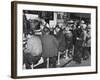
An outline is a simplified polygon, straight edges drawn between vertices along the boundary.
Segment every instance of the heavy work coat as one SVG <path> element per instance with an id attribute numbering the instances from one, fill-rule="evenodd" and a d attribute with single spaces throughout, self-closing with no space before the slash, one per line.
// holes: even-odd
<path id="1" fill-rule="evenodd" d="M 65 36 L 66 48 L 68 49 L 72 48 L 73 42 L 73 36 L 71 31 L 66 31 Z"/>
<path id="2" fill-rule="evenodd" d="M 28 53 L 32 55 L 33 56 L 39 56 L 42 52 L 42 46 L 41 39 L 39 37 L 32 35 L 34 36 L 29 37 L 27 40 L 27 46 L 25 50 L 23 51 L 26 53 Z"/>
<path id="3" fill-rule="evenodd" d="M 58 49 L 60 49 L 58 50 L 62 52 L 65 51 L 66 47 L 65 49 L 66 46 L 65 39 L 64 33 L 63 35 L 63 30 L 61 30 L 57 33 L 56 37 L 59 43 Z"/>
<path id="4" fill-rule="evenodd" d="M 52 57 L 57 56 L 58 48 L 58 42 L 54 36 L 50 35 L 44 35 L 41 37 L 42 43 L 42 50 L 43 48 L 42 56 L 45 57 Z"/>

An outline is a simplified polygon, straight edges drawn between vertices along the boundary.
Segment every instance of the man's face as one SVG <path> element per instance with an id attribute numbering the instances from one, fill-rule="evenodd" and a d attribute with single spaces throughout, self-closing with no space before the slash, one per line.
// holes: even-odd
<path id="1" fill-rule="evenodd" d="M 30 23 L 32 29 L 34 29 L 39 25 L 39 21 L 35 21 L 33 19 Z"/>
<path id="2" fill-rule="evenodd" d="M 58 28 L 56 28 L 56 32 L 59 32 L 61 30 Z"/>
<path id="3" fill-rule="evenodd" d="M 35 21 L 33 22 L 35 27 L 39 25 L 39 21 Z"/>

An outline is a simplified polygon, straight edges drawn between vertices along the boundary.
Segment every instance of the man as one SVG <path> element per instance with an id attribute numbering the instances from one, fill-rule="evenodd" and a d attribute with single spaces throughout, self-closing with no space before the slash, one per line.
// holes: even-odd
<path id="1" fill-rule="evenodd" d="M 83 26 L 82 23 L 77 27 L 79 28 L 76 28 L 73 32 L 73 39 L 74 43 L 73 41 L 75 47 L 74 52 L 74 57 L 73 58 L 75 62 L 76 60 L 76 63 L 81 63 L 82 57 L 84 56 L 83 49 L 84 46 L 84 42 L 86 38 L 86 34 L 85 27 L 86 29 L 85 25 L 86 27 L 85 23 Z"/>
<path id="2" fill-rule="evenodd" d="M 86 46 L 88 49 L 89 53 L 91 53 L 91 26 L 90 23 L 87 27 L 87 33 L 86 42 Z"/>
<path id="3" fill-rule="evenodd" d="M 83 50 L 84 54 L 83 52 L 84 56 L 83 54 L 83 59 L 86 60 L 89 58 L 89 54 L 91 53 L 91 30 L 90 32 L 91 28 L 90 23 L 86 28 L 86 30 L 85 37 L 86 35 L 85 39 L 83 48 L 85 48 Z"/>
<path id="4" fill-rule="evenodd" d="M 44 27 L 43 32 L 43 36 L 41 36 L 42 43 L 43 53 L 42 51 L 42 56 L 44 59 L 45 63 L 47 63 L 47 58 L 49 58 L 49 59 L 50 65 L 49 63 L 50 66 L 48 67 L 56 67 L 56 59 L 58 51 L 58 42 L 54 36 L 49 34 L 50 32 L 49 28 L 48 27 Z"/>
<path id="5" fill-rule="evenodd" d="M 26 38 L 26 45 L 23 52 L 24 52 L 23 56 L 24 64 L 26 65 L 26 69 L 29 69 L 34 68 L 30 66 L 33 65 L 37 63 L 38 63 L 39 59 L 40 61 L 42 50 L 42 44 L 40 39 L 39 36 L 36 36 L 35 31 L 36 30 L 40 29 L 39 26 L 40 28 L 40 23 L 39 19 L 33 19 L 31 23 L 30 22 L 31 26 L 31 31 L 32 33 L 27 35 Z"/>

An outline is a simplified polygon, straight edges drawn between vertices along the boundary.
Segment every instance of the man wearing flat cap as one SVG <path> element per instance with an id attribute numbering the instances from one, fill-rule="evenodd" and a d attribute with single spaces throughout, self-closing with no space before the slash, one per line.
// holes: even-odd
<path id="1" fill-rule="evenodd" d="M 58 42 L 56 38 L 54 36 L 50 35 L 50 31 L 48 27 L 44 27 L 43 32 L 43 36 L 41 37 L 42 43 L 43 52 L 42 53 L 42 57 L 44 58 L 44 62 L 47 63 L 47 58 L 49 58 L 49 59 L 50 65 L 49 63 L 50 66 L 48 67 L 56 67 L 56 59 L 58 51 Z"/>

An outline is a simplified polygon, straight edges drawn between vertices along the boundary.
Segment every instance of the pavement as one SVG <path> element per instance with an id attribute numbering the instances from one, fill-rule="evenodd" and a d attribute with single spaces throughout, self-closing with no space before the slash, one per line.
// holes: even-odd
<path id="1" fill-rule="evenodd" d="M 71 62 L 67 64 L 63 67 L 76 67 L 87 66 L 91 66 L 91 57 L 90 57 L 86 60 L 81 60 L 83 61 L 79 64 L 72 60 L 73 61 L 69 61 Z"/>
<path id="2" fill-rule="evenodd" d="M 87 66 L 91 66 L 91 57 L 90 57 L 86 60 L 84 60 L 82 59 L 81 63 L 76 63 L 75 60 L 74 62 L 72 58 L 66 58 L 68 59 L 64 58 L 61 58 L 60 60 L 60 64 L 55 66 L 63 68 L 61 67 L 76 67 Z M 46 64 L 42 63 L 44 64 L 39 64 L 41 65 L 34 67 L 37 68 L 46 68 Z"/>

